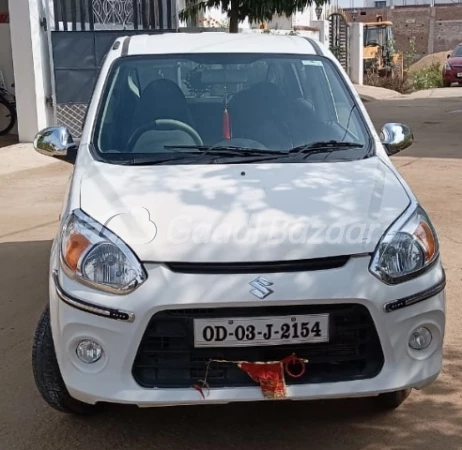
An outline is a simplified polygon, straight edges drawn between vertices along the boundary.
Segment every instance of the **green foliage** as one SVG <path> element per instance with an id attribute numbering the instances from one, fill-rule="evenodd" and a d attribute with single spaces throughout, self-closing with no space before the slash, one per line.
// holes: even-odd
<path id="1" fill-rule="evenodd" d="M 443 86 L 441 67 L 439 63 L 434 63 L 429 67 L 413 71 L 410 76 L 412 80 L 412 86 L 414 91 L 436 88 Z M 405 66 L 407 69 L 416 62 L 416 42 L 414 38 L 409 41 L 409 50 L 404 54 Z"/>
<path id="2" fill-rule="evenodd" d="M 415 38 L 411 38 L 409 42 L 409 50 L 404 54 L 404 58 L 405 68 L 409 68 L 415 61 L 416 57 L 416 43 Z"/>
<path id="3" fill-rule="evenodd" d="M 403 94 L 407 94 L 416 91 L 437 88 L 444 86 L 443 85 L 440 63 L 433 63 L 430 67 L 421 69 L 410 74 L 405 73 L 403 77 L 394 76 L 382 77 L 375 73 L 367 73 L 364 78 L 364 84 L 394 90 Z"/>
<path id="4" fill-rule="evenodd" d="M 429 67 L 420 69 L 412 73 L 412 77 L 414 90 L 422 90 L 427 89 L 438 88 L 443 86 L 442 73 L 441 68 L 439 63 L 434 63 Z"/>
<path id="5" fill-rule="evenodd" d="M 228 15 L 230 23 L 229 26 L 231 32 L 238 32 L 238 24 L 247 18 L 252 23 L 256 23 L 271 20 L 275 14 L 290 16 L 298 11 L 302 12 L 306 7 L 312 4 L 321 5 L 329 2 L 329 0 L 187 0 L 185 9 L 180 12 L 180 20 L 196 19 L 201 11 L 205 11 L 208 8 L 219 8 Z"/>

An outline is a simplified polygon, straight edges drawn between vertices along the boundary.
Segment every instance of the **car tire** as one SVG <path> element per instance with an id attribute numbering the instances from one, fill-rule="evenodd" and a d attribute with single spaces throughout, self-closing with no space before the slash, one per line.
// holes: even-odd
<path id="1" fill-rule="evenodd" d="M 381 394 L 375 398 L 376 405 L 383 410 L 393 410 L 397 408 L 408 398 L 411 393 L 412 389 L 407 389 Z"/>
<path id="2" fill-rule="evenodd" d="M 443 85 L 446 89 L 447 88 L 451 87 L 452 83 L 444 82 L 443 81 Z"/>
<path id="3" fill-rule="evenodd" d="M 84 403 L 71 397 L 67 390 L 61 375 L 55 352 L 51 329 L 49 307 L 47 307 L 40 317 L 36 330 L 33 343 L 32 360 L 33 373 L 36 386 L 42 397 L 50 406 L 59 411 L 65 413 L 79 415 L 90 415 L 100 411 L 100 405 L 93 405 Z"/>

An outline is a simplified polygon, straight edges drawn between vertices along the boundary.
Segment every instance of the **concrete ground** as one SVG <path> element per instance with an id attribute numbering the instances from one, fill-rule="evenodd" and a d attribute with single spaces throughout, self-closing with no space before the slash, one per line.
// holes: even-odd
<path id="1" fill-rule="evenodd" d="M 377 127 L 388 121 L 403 121 L 415 130 L 416 144 L 393 160 L 429 212 L 438 228 L 448 280 L 448 311 L 444 369 L 438 380 L 426 390 L 413 393 L 409 400 L 395 413 L 376 413 L 367 400 L 298 403 L 282 402 L 205 407 L 184 407 L 143 410 L 127 407 L 112 407 L 103 415 L 87 420 L 60 415 L 44 404 L 33 384 L 30 361 L 32 338 L 37 319 L 47 301 L 47 266 L 51 240 L 55 234 L 63 198 L 64 186 L 72 167 L 62 162 L 0 174 L 0 282 L 3 287 L 0 298 L 0 450 L 37 450 L 150 449 L 157 450 L 198 449 L 283 450 L 290 449 L 357 450 L 389 449 L 396 450 L 458 450 L 462 448 L 462 306 L 460 296 L 462 285 L 462 173 L 462 151 L 461 140 L 462 104 L 460 99 L 444 98 L 413 99 L 367 103 Z"/>
<path id="2" fill-rule="evenodd" d="M 411 100 L 422 98 L 438 98 L 449 99 L 451 98 L 462 97 L 462 88 L 456 86 L 448 88 L 437 88 L 418 91 L 411 94 L 404 95 L 392 90 L 379 87 L 364 85 L 355 85 L 356 90 L 365 102 L 380 100 L 399 99 L 399 98 Z"/>

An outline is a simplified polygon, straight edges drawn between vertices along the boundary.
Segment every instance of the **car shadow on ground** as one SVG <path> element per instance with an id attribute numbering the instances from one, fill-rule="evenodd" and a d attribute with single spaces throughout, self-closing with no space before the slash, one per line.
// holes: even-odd
<path id="1" fill-rule="evenodd" d="M 0 433 L 0 448 L 29 449 L 33 448 L 62 449 L 65 441 L 74 450 L 89 450 L 98 447 L 106 449 L 211 449 L 270 450 L 303 449 L 345 449 L 366 450 L 383 448 L 400 450 L 415 449 L 462 449 L 462 411 L 459 405 L 461 388 L 462 348 L 446 347 L 444 369 L 439 379 L 426 390 L 414 393 L 398 411 L 387 413 L 377 411 L 370 399 L 295 402 L 287 401 L 209 406 L 196 406 L 150 409 L 139 409 L 135 407 L 108 405 L 102 414 L 89 418 L 79 418 L 60 414 L 45 405 L 35 388 L 31 372 L 30 357 L 32 338 L 37 320 L 47 300 L 47 278 L 50 241 L 14 242 L 0 244 L 0 261 L 4 262 L 1 273 L 2 297 L 0 304 L 0 405 L 0 421 L 4 426 Z"/>
<path id="2" fill-rule="evenodd" d="M 305 402 L 293 402 L 289 401 L 211 406 L 180 407 L 144 410 L 130 407 L 108 406 L 105 413 L 90 420 L 63 418 L 61 423 L 74 430 L 78 422 L 79 434 L 88 435 L 87 445 L 91 445 L 91 435 L 118 437 L 119 441 L 128 442 L 135 448 L 203 449 L 208 448 L 257 450 L 270 449 L 274 450 L 293 449 L 348 449 L 363 450 L 375 448 L 412 449 L 461 449 L 462 414 L 458 406 L 448 399 L 455 391 L 454 387 L 450 387 L 441 379 L 423 392 L 414 392 L 412 397 L 397 411 L 386 413 L 377 411 L 371 399 L 336 400 Z M 446 367 L 451 366 L 460 373 L 461 351 L 448 351 L 446 357 Z"/>

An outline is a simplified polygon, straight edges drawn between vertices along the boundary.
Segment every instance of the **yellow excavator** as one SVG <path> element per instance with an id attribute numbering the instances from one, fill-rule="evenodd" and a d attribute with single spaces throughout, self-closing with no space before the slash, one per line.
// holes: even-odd
<path id="1" fill-rule="evenodd" d="M 364 46 L 363 50 L 364 70 L 365 73 L 375 73 L 381 76 L 403 76 L 403 57 L 402 53 L 396 51 L 394 47 L 393 30 L 393 23 L 389 21 L 383 21 L 381 15 L 377 15 L 375 22 L 364 23 Z"/>

